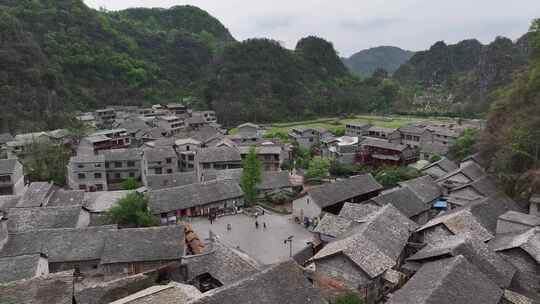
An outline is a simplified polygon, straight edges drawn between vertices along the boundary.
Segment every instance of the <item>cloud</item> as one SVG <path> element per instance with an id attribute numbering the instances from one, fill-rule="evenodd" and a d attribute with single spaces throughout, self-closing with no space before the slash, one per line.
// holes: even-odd
<path id="1" fill-rule="evenodd" d="M 294 26 L 294 17 L 287 15 L 275 15 L 271 16 L 262 16 L 257 18 L 253 18 L 255 21 L 254 28 L 264 31 L 273 31 L 281 28 L 285 28 L 289 27 Z"/>
<path id="2" fill-rule="evenodd" d="M 407 20 L 400 18 L 374 18 L 372 19 L 346 19 L 339 22 L 339 27 L 340 27 L 348 31 L 357 31 L 361 32 L 366 31 L 378 30 L 401 23 Z"/>

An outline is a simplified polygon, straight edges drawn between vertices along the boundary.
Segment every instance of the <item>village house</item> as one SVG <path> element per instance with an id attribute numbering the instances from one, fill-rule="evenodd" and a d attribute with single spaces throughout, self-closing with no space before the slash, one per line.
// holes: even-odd
<path id="1" fill-rule="evenodd" d="M 321 140 L 321 156 L 332 160 L 336 161 L 341 164 L 351 164 L 355 163 L 358 150 L 358 143 L 359 141 L 358 137 L 343 136 L 338 138 L 332 137 L 327 137 Z"/>
<path id="2" fill-rule="evenodd" d="M 335 214 L 339 213 L 345 202 L 355 203 L 359 203 L 377 196 L 383 187 L 375 180 L 371 174 L 366 174 L 326 184 L 308 189 L 302 196 L 293 201 L 293 215 L 303 222 L 312 220 L 319 217 L 323 211 Z"/>
<path id="3" fill-rule="evenodd" d="M 431 208 L 434 205 L 432 204 L 443 195 L 443 188 L 440 186 L 432 179 L 428 176 L 422 176 L 420 177 L 397 183 L 402 187 L 406 187 L 410 189 L 424 204 Z"/>
<path id="4" fill-rule="evenodd" d="M 255 124 L 251 123 L 245 123 L 238 126 L 236 134 L 229 137 L 234 142 L 238 144 L 250 144 L 256 142 L 262 138 L 262 131 L 261 127 Z"/>
<path id="5" fill-rule="evenodd" d="M 418 240 L 424 243 L 433 243 L 443 240 L 452 235 L 469 234 L 482 241 L 488 241 L 495 237 L 497 222 L 498 217 L 508 211 L 519 209 L 513 201 L 504 195 L 499 193 L 492 196 L 469 204 L 469 205 L 451 210 L 434 218 L 417 230 Z"/>
<path id="6" fill-rule="evenodd" d="M 4 146 L 6 155 L 8 159 L 17 158 L 22 158 L 25 154 L 28 147 L 34 144 L 40 144 L 67 145 L 71 144 L 70 137 L 70 132 L 65 129 L 52 130 L 52 131 L 18 134 L 14 137 L 12 141 L 6 142 Z"/>
<path id="7" fill-rule="evenodd" d="M 0 195 L 20 195 L 24 192 L 25 188 L 25 181 L 22 164 L 16 159 L 0 159 Z"/>
<path id="8" fill-rule="evenodd" d="M 48 207 L 16 208 L 12 208 L 8 210 L 8 233 L 17 233 L 43 229 L 68 228 L 84 228 L 88 226 L 90 222 L 90 214 L 86 208 L 79 206 L 55 207 Z"/>
<path id="9" fill-rule="evenodd" d="M 435 179 L 438 179 L 457 169 L 458 169 L 458 165 L 448 159 L 444 157 L 439 160 L 430 164 L 422 169 L 421 171 Z"/>
<path id="10" fill-rule="evenodd" d="M 403 287 L 391 295 L 388 304 L 424 304 L 433 303 L 442 304 L 465 303 L 499 304 L 504 292 L 474 265 L 461 255 L 458 256 L 426 263 L 419 270 Z"/>
<path id="11" fill-rule="evenodd" d="M 48 207 L 59 207 L 78 206 L 82 206 L 84 202 L 85 191 L 81 190 L 72 190 L 56 189 L 50 197 L 46 205 Z"/>
<path id="12" fill-rule="evenodd" d="M 189 108 L 186 106 L 182 104 L 176 103 L 169 103 L 162 108 L 164 108 L 168 111 L 169 111 L 171 115 L 183 115 L 188 113 L 189 112 Z"/>
<path id="13" fill-rule="evenodd" d="M 450 208 L 454 208 L 458 206 L 463 206 L 469 204 L 470 202 L 478 200 L 490 196 L 498 191 L 496 183 L 488 176 L 484 176 L 470 183 L 459 186 L 449 189 L 445 189 L 446 193 L 447 191 L 446 200 L 450 206 Z"/>
<path id="14" fill-rule="evenodd" d="M 399 132 L 396 128 L 388 128 L 372 126 L 367 130 L 367 135 L 364 136 L 368 137 L 382 139 L 389 141 L 387 142 L 397 143 L 401 143 L 401 136 Z"/>
<path id="15" fill-rule="evenodd" d="M 529 214 L 537 216 L 540 216 L 540 195 L 538 194 L 533 194 L 529 200 Z"/>
<path id="16" fill-rule="evenodd" d="M 101 150 L 120 149 L 129 148 L 131 141 L 130 137 L 126 129 L 113 129 L 109 130 L 105 130 L 93 133 L 86 137 L 81 140 L 81 146 L 87 146 L 86 151 L 91 151 L 96 154 Z"/>
<path id="17" fill-rule="evenodd" d="M 114 184 L 118 184 L 127 179 L 141 180 L 141 174 L 142 150 L 135 148 L 131 148 L 129 149 L 120 149 L 101 151 L 100 154 L 104 156 L 106 173 L 107 183 L 110 189 Z"/>
<path id="18" fill-rule="evenodd" d="M 200 181 L 204 179 L 205 171 L 214 170 L 218 170 L 237 169 L 242 167 L 242 158 L 240 152 L 237 148 L 233 147 L 228 147 L 218 147 L 206 148 L 199 151 L 196 155 L 196 171 Z"/>
<path id="19" fill-rule="evenodd" d="M 182 119 L 176 116 L 159 116 L 161 117 L 157 117 L 155 121 L 155 125 L 164 131 L 167 136 L 172 136 L 178 134 L 184 127 L 185 129 L 185 124 L 184 119 Z"/>
<path id="20" fill-rule="evenodd" d="M 518 270 L 512 283 L 511 290 L 521 293 L 534 299 L 540 299 L 540 228 L 537 227 L 524 231 L 497 235 L 495 239 L 491 240 L 489 243 L 490 248 L 500 254 Z"/>
<path id="21" fill-rule="evenodd" d="M 369 134 L 369 130 L 372 126 L 371 124 L 367 123 L 347 123 L 345 127 L 345 136 L 354 137 L 359 137 L 368 136 Z"/>
<path id="22" fill-rule="evenodd" d="M 374 138 L 366 138 L 360 142 L 360 146 L 356 161 L 361 164 L 377 166 L 384 165 L 397 166 L 406 165 L 414 163 L 418 160 L 418 153 L 413 149 L 405 145 L 389 142 L 386 140 Z"/>
<path id="23" fill-rule="evenodd" d="M 179 156 L 180 160 L 180 171 L 186 172 L 190 172 L 195 170 L 195 164 L 196 166 L 195 159 L 196 154 L 202 147 L 202 143 L 196 139 L 188 138 L 180 139 L 175 141 L 176 150 Z"/>
<path id="24" fill-rule="evenodd" d="M 203 117 L 206 123 L 210 124 L 214 123 L 214 124 L 218 122 L 217 118 L 216 113 L 215 111 L 207 110 L 205 111 L 194 111 L 192 115 L 193 116 L 198 116 Z"/>
<path id="25" fill-rule="evenodd" d="M 427 128 L 419 126 L 409 125 L 410 126 L 405 126 L 398 129 L 398 130 L 401 135 L 401 144 L 414 148 L 419 149 L 423 143 L 428 142 L 432 142 L 432 134 Z"/>
<path id="26" fill-rule="evenodd" d="M 404 250 L 411 234 L 418 226 L 391 205 L 387 205 L 372 214 L 363 222 L 352 228 L 344 237 L 329 243 L 312 258 L 316 271 L 315 281 L 326 281 L 333 280 L 336 286 L 343 286 L 348 289 L 357 291 L 365 299 L 366 303 L 374 303 L 391 290 L 384 276 L 387 271 L 392 272 L 394 267 L 399 267 L 404 257 Z"/>
<path id="27" fill-rule="evenodd" d="M 162 189 L 171 188 L 193 184 L 198 182 L 197 177 L 194 172 L 177 172 L 179 173 L 165 174 L 157 174 L 147 175 L 145 179 L 146 181 L 145 187 L 146 187 L 150 190 L 158 190 Z"/>
<path id="28" fill-rule="evenodd" d="M 264 171 L 277 171 L 281 170 L 281 165 L 283 161 L 283 157 L 285 153 L 281 145 L 270 144 L 272 145 L 260 145 L 255 147 L 257 158 L 261 164 L 261 169 Z M 239 150 L 242 160 L 246 158 L 251 148 L 250 146 L 239 146 L 237 149 Z"/>
<path id="29" fill-rule="evenodd" d="M 484 169 L 475 163 L 468 163 L 464 165 L 461 163 L 459 168 L 445 175 L 437 180 L 437 183 L 448 189 L 454 188 L 468 184 L 481 178 L 485 176 L 485 172 Z"/>
<path id="30" fill-rule="evenodd" d="M 61 303 L 72 304 L 74 294 L 73 281 L 73 270 L 60 273 L 50 274 L 29 279 L 16 281 L 4 284 L 0 284 L 0 303 L 9 303 L 42 304 Z"/>
<path id="31" fill-rule="evenodd" d="M 452 236 L 443 241 L 428 245 L 407 259 L 406 261 L 421 264 L 450 257 L 456 257 L 460 255 L 464 256 L 469 262 L 477 267 L 484 275 L 501 288 L 507 288 L 509 287 L 516 272 L 515 268 L 501 256 L 491 249 L 485 243 L 466 234 L 462 235 Z"/>
<path id="32" fill-rule="evenodd" d="M 197 114 L 192 114 L 192 116 L 187 118 L 186 117 L 185 123 L 186 127 L 187 127 L 193 130 L 196 130 L 204 126 L 209 125 L 209 124 L 205 118 L 201 115 Z"/>
<path id="33" fill-rule="evenodd" d="M 288 136 L 290 141 L 297 144 L 300 147 L 308 150 L 315 146 L 318 146 L 320 143 L 322 138 L 326 136 L 331 136 L 327 129 L 319 128 L 313 128 L 297 127 L 293 127 L 288 134 Z"/>
<path id="34" fill-rule="evenodd" d="M 437 126 L 428 126 L 427 128 L 432 134 L 432 143 L 438 145 L 449 147 L 453 146 L 456 142 L 456 140 L 460 137 L 463 132 L 460 130 L 452 128 Z"/>
<path id="35" fill-rule="evenodd" d="M 540 227 L 540 217 L 524 213 L 513 211 L 508 211 L 498 217 L 496 231 L 497 235 L 501 234 L 517 232 L 528 230 L 535 227 Z"/>
<path id="36" fill-rule="evenodd" d="M 435 157 L 443 157 L 448 155 L 450 146 L 444 145 L 440 143 L 434 142 L 422 142 L 420 148 L 420 152 L 419 152 L 421 161 L 422 160 L 430 161 Z"/>
<path id="37" fill-rule="evenodd" d="M 41 207 L 47 205 L 55 190 L 53 183 L 43 182 L 33 182 L 27 186 L 27 189 L 19 199 L 15 207 L 19 208 L 36 207 Z"/>
<path id="38" fill-rule="evenodd" d="M 415 194 L 415 192 L 408 187 L 395 188 L 385 191 L 370 200 L 379 206 L 384 206 L 390 204 L 416 223 L 421 225 L 426 223 L 430 219 L 432 215 L 430 211 L 431 209 L 430 204 L 426 204 L 420 197 Z"/>
<path id="39" fill-rule="evenodd" d="M 275 264 L 259 272 L 253 274 L 231 284 L 209 291 L 194 301 L 189 304 L 229 304 L 248 303 L 253 302 L 255 298 L 257 303 L 266 304 L 284 303 L 291 304 L 327 304 L 320 291 L 313 286 L 304 273 L 303 269 L 297 264 L 292 259 L 278 264 Z"/>
<path id="40" fill-rule="evenodd" d="M 94 112 L 94 116 L 96 121 L 96 125 L 99 127 L 108 127 L 112 125 L 117 116 L 115 110 L 111 108 L 106 108 L 108 109 L 99 109 Z"/>
<path id="41" fill-rule="evenodd" d="M 170 224 L 174 224 L 183 217 L 204 216 L 214 213 L 224 212 L 227 210 L 233 210 L 237 207 L 243 206 L 244 202 L 243 198 L 244 194 L 237 182 L 233 180 L 217 180 L 215 181 L 193 184 L 178 187 L 159 190 L 153 190 L 148 192 L 149 209 L 156 215 L 160 217 L 162 225 Z"/>
<path id="42" fill-rule="evenodd" d="M 96 191 L 107 191 L 108 187 L 105 163 L 105 155 L 80 155 L 75 157 L 71 157 L 67 167 L 68 174 L 67 181 L 70 188 L 74 190 L 81 190 L 93 192 Z"/>
<path id="43" fill-rule="evenodd" d="M 90 226 L 98 226 L 103 224 L 103 218 L 108 210 L 117 205 L 120 200 L 128 196 L 130 194 L 137 192 L 134 190 L 118 190 L 116 191 L 88 192 L 84 192 L 84 205 L 86 209 L 90 212 Z"/>
<path id="44" fill-rule="evenodd" d="M 32 254 L 9 257 L 0 258 L 0 280 L 0 284 L 4 284 L 10 282 L 22 280 L 28 280 L 49 274 L 48 263 L 47 256 L 37 253 L 36 254 Z"/>
<path id="45" fill-rule="evenodd" d="M 161 147 L 159 148 L 147 148 L 143 149 L 142 166 L 142 177 L 143 183 L 147 184 L 146 176 L 150 175 L 161 174 L 172 174 L 178 172 L 178 164 L 179 162 L 178 157 L 175 151 L 172 147 Z"/>
<path id="46" fill-rule="evenodd" d="M 201 297 L 202 293 L 193 286 L 172 281 L 165 285 L 161 284 L 157 284 L 129 295 L 128 296 L 109 303 L 110 304 L 138 304 L 161 303 L 176 303 L 181 304 L 190 302 Z"/>

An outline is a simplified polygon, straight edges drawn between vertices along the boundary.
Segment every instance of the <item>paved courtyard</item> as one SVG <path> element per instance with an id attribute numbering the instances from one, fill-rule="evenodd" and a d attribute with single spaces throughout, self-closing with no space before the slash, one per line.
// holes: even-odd
<path id="1" fill-rule="evenodd" d="M 295 223 L 290 215 L 266 214 L 258 217 L 259 229 L 255 228 L 255 218 L 240 214 L 232 216 L 219 217 L 212 225 L 207 218 L 197 218 L 193 219 L 192 224 L 195 231 L 202 238 L 208 238 L 210 230 L 217 235 L 222 242 L 233 247 L 238 247 L 262 264 L 270 264 L 289 259 L 290 250 L 288 244 L 284 244 L 284 240 L 293 235 L 293 255 L 307 246 L 307 242 L 314 240 L 312 234 L 300 225 Z M 227 232 L 227 224 L 231 224 L 232 230 Z M 268 229 L 262 228 L 265 221 Z"/>

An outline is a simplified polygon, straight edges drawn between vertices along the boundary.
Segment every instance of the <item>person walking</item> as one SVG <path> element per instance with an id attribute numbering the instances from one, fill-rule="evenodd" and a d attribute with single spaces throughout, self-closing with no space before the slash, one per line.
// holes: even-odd
<path id="1" fill-rule="evenodd" d="M 227 231 L 231 231 L 232 229 L 232 227 L 230 223 L 228 224 L 227 225 Z"/>
<path id="2" fill-rule="evenodd" d="M 266 222 L 263 222 L 263 229 L 266 230 L 267 228 Z"/>
<path id="3" fill-rule="evenodd" d="M 255 221 L 255 226 L 257 230 L 259 228 L 259 224 L 258 221 Z"/>

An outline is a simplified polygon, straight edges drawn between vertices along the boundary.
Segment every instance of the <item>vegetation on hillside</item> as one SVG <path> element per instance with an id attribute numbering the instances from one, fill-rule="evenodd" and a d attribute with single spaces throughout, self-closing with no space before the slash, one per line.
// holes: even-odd
<path id="1" fill-rule="evenodd" d="M 540 29 L 540 18 L 533 22 L 529 32 L 531 52 L 531 58 L 528 70 L 520 74 L 508 88 L 501 90 L 497 93 L 498 100 L 492 105 L 489 113 L 487 127 L 481 136 L 479 148 L 482 156 L 490 170 L 498 174 L 510 194 L 529 194 L 540 189 L 538 174 L 540 151 Z"/>
<path id="2" fill-rule="evenodd" d="M 381 46 L 360 51 L 347 58 L 342 59 L 345 65 L 354 73 L 363 77 L 371 77 L 377 69 L 382 69 L 392 74 L 403 64 L 409 60 L 414 54 L 414 52 L 408 51 L 397 47 L 389 46 Z"/>

